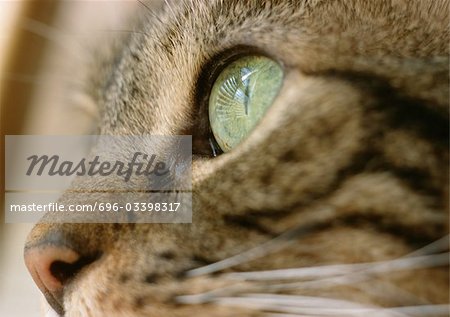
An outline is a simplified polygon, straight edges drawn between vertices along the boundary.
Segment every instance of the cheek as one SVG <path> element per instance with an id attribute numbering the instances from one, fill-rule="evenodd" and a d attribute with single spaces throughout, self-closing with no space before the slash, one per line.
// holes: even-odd
<path id="1" fill-rule="evenodd" d="M 340 170 L 353 163 L 353 159 L 364 146 L 362 140 L 369 133 L 363 120 L 364 114 L 359 93 L 347 85 L 323 80 L 308 78 L 292 72 L 287 78 L 279 96 L 262 121 L 248 138 L 234 150 L 208 162 L 197 162 L 193 175 L 195 180 L 197 176 L 199 181 L 193 183 L 198 189 L 199 199 L 207 204 L 216 201 L 214 205 L 216 214 L 240 214 L 250 210 L 279 210 L 288 209 L 293 205 L 307 201 L 324 192 L 331 186 Z"/>

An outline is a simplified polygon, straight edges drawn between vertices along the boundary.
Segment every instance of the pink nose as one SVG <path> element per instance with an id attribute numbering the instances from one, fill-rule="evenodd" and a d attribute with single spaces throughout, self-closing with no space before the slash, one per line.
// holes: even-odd
<path id="1" fill-rule="evenodd" d="M 25 263 L 35 282 L 53 308 L 60 314 L 63 314 L 62 297 L 64 285 L 68 280 L 74 276 L 81 267 L 85 265 L 84 261 L 80 261 L 80 255 L 73 250 L 65 246 L 47 245 L 33 247 L 25 249 Z"/>

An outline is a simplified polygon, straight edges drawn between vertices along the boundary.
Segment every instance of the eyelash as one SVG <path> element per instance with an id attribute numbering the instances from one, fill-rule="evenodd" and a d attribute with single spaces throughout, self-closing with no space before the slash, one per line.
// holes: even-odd
<path id="1" fill-rule="evenodd" d="M 211 131 L 211 136 L 209 137 L 209 141 L 211 148 L 213 156 L 214 157 L 215 157 L 223 153 L 223 152 L 218 145 Z"/>

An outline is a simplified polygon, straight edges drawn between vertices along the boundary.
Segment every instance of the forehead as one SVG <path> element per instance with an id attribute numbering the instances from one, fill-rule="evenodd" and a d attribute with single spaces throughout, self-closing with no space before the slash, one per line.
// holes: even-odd
<path id="1" fill-rule="evenodd" d="M 112 127 L 127 125 L 127 132 L 173 134 L 173 127 L 182 122 L 187 121 L 195 102 L 195 93 L 199 78 L 210 71 L 209 66 L 221 62 L 222 54 L 232 52 L 246 46 L 273 57 L 289 68 L 295 68 L 307 73 L 318 73 L 332 69 L 346 70 L 356 65 L 355 58 L 363 60 L 383 56 L 400 56 L 423 57 L 446 53 L 448 33 L 445 27 L 447 19 L 448 5 L 446 1 L 427 4 L 415 1 L 319 1 L 247 1 L 241 0 L 219 1 L 184 0 L 180 1 L 142 2 L 138 13 L 131 20 L 136 21 L 135 30 L 124 42 L 115 63 L 111 67 L 111 75 L 105 90 L 105 103 L 109 117 L 105 125 Z"/>

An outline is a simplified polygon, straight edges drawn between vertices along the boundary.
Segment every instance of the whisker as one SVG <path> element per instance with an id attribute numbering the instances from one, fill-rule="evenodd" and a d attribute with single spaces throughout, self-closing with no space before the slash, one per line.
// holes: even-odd
<path id="1" fill-rule="evenodd" d="M 191 277 L 214 273 L 215 272 L 257 259 L 285 248 L 297 242 L 294 238 L 299 238 L 310 233 L 326 226 L 328 224 L 317 223 L 312 225 L 299 227 L 289 230 L 275 238 L 249 250 L 220 261 L 198 268 L 189 271 L 184 274 L 188 277 Z"/>
<path id="2" fill-rule="evenodd" d="M 238 306 L 243 308 L 252 309 L 263 311 L 277 312 L 295 314 L 318 316 L 359 316 L 382 311 L 386 313 L 385 309 L 381 308 L 366 306 L 350 302 L 317 297 L 314 301 L 310 298 L 302 298 L 301 296 L 290 298 L 279 297 L 275 295 L 271 298 L 261 298 L 249 296 L 239 297 L 229 297 L 219 298 L 213 302 L 216 304 L 228 306 Z M 386 316 L 407 317 L 405 313 L 394 311 L 389 311 L 389 314 L 376 315 L 379 316 Z"/>
<path id="3" fill-rule="evenodd" d="M 256 291 L 265 291 L 262 289 L 257 289 L 252 286 L 252 287 L 240 285 L 231 285 L 233 286 L 228 286 L 215 289 L 211 291 L 190 295 L 184 295 L 178 296 L 174 298 L 175 302 L 182 304 L 193 305 L 200 304 L 209 303 L 220 297 L 231 296 L 245 292 Z"/>
<path id="4" fill-rule="evenodd" d="M 267 280 L 300 279 L 311 279 L 325 277 L 344 275 L 352 273 L 366 274 L 390 272 L 399 270 L 423 268 L 441 266 L 449 264 L 449 253 L 412 257 L 408 257 L 387 261 L 368 263 L 348 264 L 289 269 L 265 271 L 243 272 L 237 272 L 224 274 L 225 278 L 262 281 Z"/>
<path id="5" fill-rule="evenodd" d="M 198 294 L 179 296 L 175 300 L 182 304 L 194 304 L 209 303 L 233 299 L 238 295 L 242 296 L 251 292 L 274 292 L 286 290 L 295 290 L 330 287 L 338 285 L 355 284 L 373 278 L 378 274 L 398 271 L 445 266 L 449 264 L 449 253 L 433 254 L 427 254 L 437 251 L 447 250 L 446 236 L 416 251 L 398 259 L 369 263 L 343 264 L 278 270 L 228 273 L 220 275 L 219 278 L 224 278 L 239 283 Z M 317 228 L 312 226 L 307 229 L 305 227 L 292 229 L 260 246 L 226 259 L 188 272 L 188 276 L 196 276 L 210 273 L 258 258 L 281 249 L 290 245 L 292 238 L 300 236 Z M 444 308 L 427 304 L 427 302 L 423 302 L 422 310 L 427 310 L 424 314 L 418 316 L 429 316 L 428 311 L 437 311 Z M 407 303 L 421 303 L 412 295 L 405 291 L 402 298 Z M 397 311 L 391 310 L 383 310 L 384 315 L 380 315 L 380 310 L 376 316 L 402 316 L 401 311 Z M 291 279 L 304 280 L 292 283 L 269 284 L 265 282 L 280 280 L 293 280 Z M 309 315 L 303 311 L 301 316 Z M 411 255 L 425 254 L 419 257 Z M 394 295 L 395 291 L 388 294 Z M 353 311 L 353 315 L 359 314 Z M 282 313 L 293 313 L 284 311 Z M 310 316 L 320 316 L 315 314 Z"/>
<path id="6" fill-rule="evenodd" d="M 105 30 L 98 30 L 101 32 L 111 32 L 122 33 L 139 34 L 145 35 L 149 36 L 150 35 L 146 33 L 141 31 L 129 30 L 113 30 L 107 29 Z"/>
<path id="7" fill-rule="evenodd" d="M 268 317 L 316 317 L 316 316 L 301 314 L 302 315 L 294 314 L 284 314 L 273 313 L 269 314 L 266 314 L 263 316 Z"/>
<path id="8" fill-rule="evenodd" d="M 164 0 L 165 3 L 171 12 L 172 15 L 175 21 L 177 20 L 177 17 L 171 5 L 168 0 Z"/>
<path id="9" fill-rule="evenodd" d="M 303 313 L 290 313 L 286 314 L 282 313 L 269 313 L 264 315 L 267 317 L 301 317 L 334 316 L 336 317 L 341 316 L 361 316 L 361 314 L 365 316 L 376 317 L 393 317 L 400 316 L 415 317 L 413 316 L 422 317 L 431 316 L 435 317 L 440 316 L 448 316 L 450 312 L 450 305 L 420 305 L 418 306 L 413 306 L 389 308 L 372 309 L 348 310 L 339 312 L 330 315 L 329 312 L 321 311 L 316 311 L 316 313 L 306 315 Z"/>
<path id="10" fill-rule="evenodd" d="M 393 311 L 407 314 L 409 316 L 448 316 L 450 312 L 450 305 L 442 304 L 444 305 L 424 305 L 414 306 L 400 307 L 385 309 L 383 310 L 389 311 Z"/>
<path id="11" fill-rule="evenodd" d="M 68 77 L 54 74 L 36 75 L 2 72 L 0 78 L 0 82 L 5 81 L 12 81 L 41 87 L 42 88 L 48 89 L 47 95 L 52 97 L 61 98 L 61 96 L 53 89 L 55 80 L 62 82 L 71 83 L 69 82 L 73 79 Z M 92 98 L 86 94 L 80 91 L 80 92 L 75 89 L 75 91 L 71 91 L 71 93 L 65 96 L 67 102 L 64 105 L 66 111 L 75 111 L 78 113 L 82 113 L 84 119 L 97 120 L 99 115 L 98 109 L 96 104 Z"/>
<path id="12" fill-rule="evenodd" d="M 266 286 L 272 290 L 300 289 L 315 288 L 320 288 L 338 285 L 346 285 L 366 280 L 371 278 L 377 274 L 398 271 L 435 267 L 444 266 L 449 264 L 449 253 L 442 254 L 408 258 L 402 258 L 395 260 L 383 262 L 374 264 L 361 271 L 357 271 L 341 276 L 302 282 L 286 283 Z"/>
<path id="13" fill-rule="evenodd" d="M 376 308 L 373 307 L 350 301 L 332 298 L 311 296 L 293 295 L 267 294 L 260 294 L 257 293 L 253 294 L 246 294 L 240 297 L 233 297 L 233 299 L 238 298 L 258 302 L 271 303 L 285 306 L 296 307 L 301 307 L 305 308 L 310 307 L 322 307 L 326 306 L 328 308 Z M 219 299 L 231 299 L 223 297 Z"/>
<path id="14" fill-rule="evenodd" d="M 448 305 L 425 305 L 398 307 L 385 308 L 369 306 L 349 301 L 341 300 L 330 298 L 284 295 L 248 294 L 250 295 L 239 297 L 227 297 L 219 298 L 213 302 L 219 305 L 234 306 L 250 309 L 291 314 L 305 316 L 354 316 L 399 317 L 448 315 L 450 306 Z M 268 316 L 274 316 L 273 314 Z"/>
<path id="15" fill-rule="evenodd" d="M 245 280 L 273 280 L 278 279 L 307 278 L 312 279 L 318 277 L 326 277 L 354 273 L 355 271 L 367 269 L 376 265 L 382 265 L 387 266 L 391 263 L 398 263 L 401 259 L 406 259 L 415 255 L 424 255 L 449 249 L 448 248 L 448 240 L 449 236 L 446 236 L 416 251 L 409 254 L 402 258 L 394 260 L 370 263 L 342 264 L 313 267 L 290 269 L 264 271 L 246 272 L 237 272 L 225 274 L 225 278 Z M 439 260 L 443 260 L 444 265 L 449 263 L 442 256 Z M 424 258 L 415 258 L 419 261 L 413 261 L 414 263 L 422 261 Z M 409 260 L 401 262 L 410 262 Z M 435 264 L 439 265 L 439 262 Z"/>
<path id="16" fill-rule="evenodd" d="M 10 72 L 2 72 L 0 80 L 13 81 L 32 84 L 37 85 L 51 85 L 50 80 L 56 79 L 68 82 L 71 78 L 63 75 L 49 74 L 44 75 L 40 74 L 39 75 L 35 74 L 12 73 Z"/>
<path id="17" fill-rule="evenodd" d="M 35 85 L 47 85 L 49 84 L 44 81 L 43 81 L 41 77 L 36 75 L 32 75 L 13 73 L 7 73 L 5 72 L 1 74 L 1 80 L 4 81 L 10 81 L 23 83 Z"/>
<path id="18" fill-rule="evenodd" d="M 404 306 L 412 304 L 416 304 L 427 305 L 432 303 L 429 301 L 419 297 L 397 286 L 392 283 L 387 281 L 377 280 L 377 283 L 364 283 L 352 285 L 353 287 L 362 291 L 366 294 L 370 294 L 375 296 L 381 299 L 390 301 L 395 300 L 400 305 Z"/>
<path id="19" fill-rule="evenodd" d="M 163 22 L 157 14 L 147 5 L 142 1 L 140 0 L 136 0 L 137 2 L 143 6 L 152 17 L 153 17 L 162 24 L 164 24 Z"/>
<path id="20" fill-rule="evenodd" d="M 269 313 L 271 314 L 266 314 L 263 316 L 268 317 L 317 317 L 317 316 L 301 314 L 302 315 L 294 314 L 285 314 L 273 313 Z"/>
<path id="21" fill-rule="evenodd" d="M 23 28 L 28 31 L 52 42 L 57 44 L 61 47 L 69 51 L 70 53 L 76 55 L 73 53 L 84 49 L 82 45 L 73 39 L 63 32 L 57 29 L 39 21 L 27 18 L 22 18 L 20 25 Z"/>
<path id="22" fill-rule="evenodd" d="M 338 285 L 346 285 L 364 281 L 372 278 L 377 274 L 398 271 L 443 266 L 449 264 L 449 253 L 443 254 L 404 258 L 388 261 L 371 263 L 339 265 L 318 267 L 268 271 L 233 273 L 224 274 L 223 277 L 238 277 L 235 282 L 249 281 L 251 284 L 237 284 L 220 288 L 207 292 L 197 294 L 180 296 L 176 297 L 177 302 L 183 304 L 199 304 L 214 301 L 217 297 L 232 296 L 246 292 L 255 291 L 273 292 L 277 291 L 309 289 L 330 287 Z M 305 278 L 306 276 L 309 280 L 299 282 L 275 284 L 260 283 L 266 281 L 289 279 L 287 280 Z M 345 267 L 345 274 L 338 270 Z M 324 278 L 319 278 L 327 275 L 332 277 Z"/>
<path id="23" fill-rule="evenodd" d="M 267 281 L 271 280 L 296 279 L 310 279 L 333 276 L 351 273 L 369 267 L 370 263 L 364 263 L 362 264 L 345 264 L 311 267 L 288 269 L 262 271 L 244 272 L 236 272 L 224 274 L 224 277 L 229 279 L 246 280 Z"/>
<path id="24" fill-rule="evenodd" d="M 449 250 L 449 243 L 450 235 L 447 235 L 415 251 L 405 256 L 407 257 L 436 253 L 445 251 Z"/>

